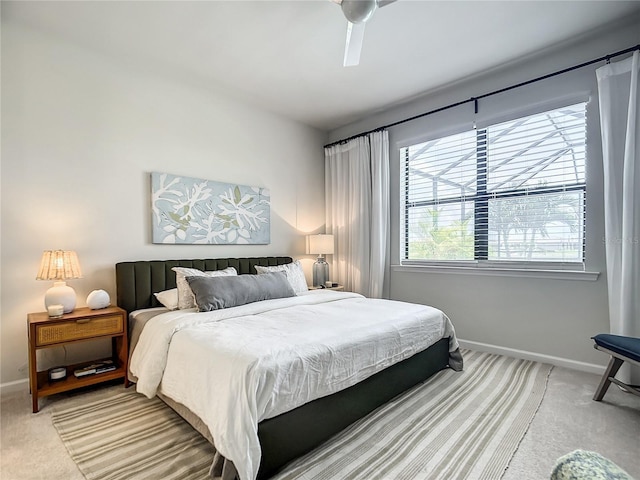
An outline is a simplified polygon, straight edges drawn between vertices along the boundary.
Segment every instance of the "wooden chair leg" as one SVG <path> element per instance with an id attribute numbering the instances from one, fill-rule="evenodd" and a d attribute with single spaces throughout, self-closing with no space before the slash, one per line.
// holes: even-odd
<path id="1" fill-rule="evenodd" d="M 593 398 L 593 400 L 597 401 L 601 401 L 609 387 L 611 383 L 610 378 L 614 378 L 624 361 L 618 358 L 611 356 L 609 363 Z"/>

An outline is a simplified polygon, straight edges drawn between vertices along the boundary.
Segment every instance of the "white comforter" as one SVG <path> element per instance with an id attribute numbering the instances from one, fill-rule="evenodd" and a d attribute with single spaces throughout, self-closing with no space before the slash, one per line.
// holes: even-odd
<path id="1" fill-rule="evenodd" d="M 144 328 L 131 358 L 130 370 L 138 379 L 137 390 L 151 399 L 158 391 L 183 404 L 200 417 L 209 428 L 218 451 L 235 465 L 242 480 L 256 479 L 261 453 L 257 433 L 258 422 L 293 409 L 309 401 L 334 393 L 357 383 L 385 368 L 425 349 L 443 337 L 450 337 L 450 352 L 458 348 L 452 324 L 444 313 L 432 307 L 386 300 L 368 299 L 357 294 L 331 291 L 314 291 L 296 297 L 265 301 L 213 312 L 201 313 L 190 310 L 167 312 L 151 319 Z"/>

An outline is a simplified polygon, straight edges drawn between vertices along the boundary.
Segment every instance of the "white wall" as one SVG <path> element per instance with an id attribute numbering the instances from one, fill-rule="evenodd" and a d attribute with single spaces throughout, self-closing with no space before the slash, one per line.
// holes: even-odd
<path id="1" fill-rule="evenodd" d="M 609 331 L 604 251 L 603 180 L 598 104 L 595 70 L 600 64 L 585 68 L 481 101 L 479 107 L 478 122 L 495 120 L 502 114 L 516 112 L 523 107 L 538 106 L 587 95 L 592 99 L 588 107 L 588 133 L 586 270 L 602 272 L 597 281 L 499 277 L 486 275 L 469 275 L 442 273 L 415 273 L 392 269 L 390 280 L 391 298 L 433 305 L 442 309 L 451 317 L 459 337 L 470 342 L 471 346 L 501 351 L 526 357 L 534 357 L 589 370 L 597 370 L 607 361 L 606 357 L 592 348 L 591 335 Z M 636 16 L 620 24 L 606 27 L 592 35 L 471 79 L 462 79 L 459 83 L 330 133 L 330 140 L 336 140 L 460 101 L 534 78 L 639 44 L 640 17 Z M 424 140 L 426 136 L 447 132 L 448 128 L 470 127 L 473 120 L 473 103 L 397 126 L 390 129 L 391 161 L 391 184 L 392 264 L 398 264 L 400 258 L 399 147 Z"/>
<path id="2" fill-rule="evenodd" d="M 78 293 L 78 306 L 84 306 L 87 294 L 94 289 L 105 289 L 116 300 L 114 264 L 126 260 L 277 255 L 304 256 L 303 234 L 320 229 L 324 223 L 324 198 L 322 146 L 327 134 L 251 106 L 212 85 L 180 80 L 149 65 L 130 65 L 14 23 L 4 15 L 2 27 L 2 131 L 1 332 L 0 383 L 6 385 L 26 378 L 27 348 L 26 313 L 43 310 L 43 296 L 51 283 L 34 280 L 43 249 L 72 249 L 78 253 L 85 278 L 68 282 Z M 262 246 L 167 246 L 151 244 L 150 177 L 152 170 L 200 178 L 266 187 L 271 190 L 271 245 Z M 87 357 L 92 347 L 68 349 L 67 362 Z M 43 356 L 41 367 L 64 360 L 64 352 L 56 351 Z M 306 266 L 309 270 L 313 258 L 306 257 Z"/>

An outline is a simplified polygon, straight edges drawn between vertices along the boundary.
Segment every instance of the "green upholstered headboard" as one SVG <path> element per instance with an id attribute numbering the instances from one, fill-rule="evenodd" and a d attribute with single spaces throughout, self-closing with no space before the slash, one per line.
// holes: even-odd
<path id="1" fill-rule="evenodd" d="M 176 287 L 175 273 L 172 268 L 178 266 L 196 268 L 203 271 L 212 271 L 224 269 L 230 266 L 234 267 L 240 274 L 256 274 L 255 265 L 266 266 L 274 266 L 290 263 L 294 260 L 290 257 L 253 257 L 249 258 L 234 258 L 174 260 L 138 261 L 116 263 L 117 305 L 129 312 L 139 309 L 161 306 L 153 294 L 158 292 Z"/>

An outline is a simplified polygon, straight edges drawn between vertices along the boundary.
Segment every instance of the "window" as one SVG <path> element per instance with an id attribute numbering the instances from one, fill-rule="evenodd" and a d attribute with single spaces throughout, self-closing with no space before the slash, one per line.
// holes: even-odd
<path id="1" fill-rule="evenodd" d="M 401 204 L 403 209 L 402 260 L 500 262 L 584 262 L 586 102 L 550 111 L 401 148 Z"/>

